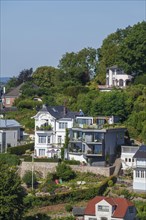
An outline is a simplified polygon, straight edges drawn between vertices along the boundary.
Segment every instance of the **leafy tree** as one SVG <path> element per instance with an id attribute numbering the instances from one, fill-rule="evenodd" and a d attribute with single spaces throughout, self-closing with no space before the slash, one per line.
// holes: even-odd
<path id="1" fill-rule="evenodd" d="M 0 154 L 0 162 L 4 163 L 5 165 L 5 163 L 9 165 L 10 166 L 15 166 L 19 164 L 20 162 L 19 157 L 17 155 L 11 154 L 5 153 L 7 154 Z"/>
<path id="2" fill-rule="evenodd" d="M 123 40 L 120 46 L 119 51 L 119 60 L 118 62 L 119 64 L 127 73 L 132 74 L 130 73 L 142 74 L 146 73 L 146 55 L 145 57 L 146 51 L 146 22 L 144 21 L 136 24 L 131 28 L 128 34 Z"/>
<path id="3" fill-rule="evenodd" d="M 63 56 L 59 63 L 59 65 L 58 67 L 62 70 L 64 78 L 64 80 L 68 81 L 72 81 L 84 85 L 88 82 L 90 81 L 90 77 L 94 77 L 93 76 L 95 73 L 96 69 L 97 57 L 97 53 L 96 49 L 90 48 L 85 48 L 83 49 L 77 53 L 71 52 L 72 53 L 67 53 L 64 55 Z"/>
<path id="4" fill-rule="evenodd" d="M 37 178 L 35 173 L 33 171 L 33 175 L 31 171 L 26 171 L 22 179 L 24 183 L 27 183 L 25 184 L 29 187 L 32 186 L 32 174 L 33 176 L 33 185 L 34 187 L 37 183 Z"/>
<path id="5" fill-rule="evenodd" d="M 58 178 L 62 178 L 62 180 L 68 181 L 69 180 L 75 178 L 75 173 L 71 168 L 71 167 L 66 165 L 65 163 L 63 163 L 59 164 L 56 168 L 56 174 Z"/>
<path id="6" fill-rule="evenodd" d="M 0 161 L 0 193 L 1 191 L 0 198 L 0 219 L 11 220 L 9 219 L 14 220 L 19 219 L 21 220 L 25 209 L 23 201 L 23 199 L 25 195 L 24 190 L 21 186 L 21 181 L 17 174 L 16 169 L 8 166 L 8 165 Z"/>

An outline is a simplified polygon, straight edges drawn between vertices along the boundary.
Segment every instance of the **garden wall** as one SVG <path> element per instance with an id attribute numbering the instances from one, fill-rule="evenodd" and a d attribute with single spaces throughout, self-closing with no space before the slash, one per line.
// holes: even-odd
<path id="1" fill-rule="evenodd" d="M 42 176 L 45 177 L 46 177 L 47 173 L 50 172 L 55 172 L 56 168 L 56 166 L 59 164 L 57 163 L 38 162 L 33 162 L 35 163 L 29 162 L 25 162 L 23 161 L 20 166 L 19 169 L 19 173 L 21 177 L 22 177 L 27 170 L 32 170 L 32 165 L 35 172 L 36 171 L 42 173 Z M 114 166 L 110 167 L 102 167 L 88 166 L 74 165 L 70 165 L 74 171 L 85 172 L 91 172 L 97 174 L 103 175 L 108 177 L 114 173 L 115 168 Z"/>

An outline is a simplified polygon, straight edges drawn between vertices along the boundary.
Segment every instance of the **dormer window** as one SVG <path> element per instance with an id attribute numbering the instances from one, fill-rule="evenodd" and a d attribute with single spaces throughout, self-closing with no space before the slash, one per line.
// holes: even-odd
<path id="1" fill-rule="evenodd" d="M 99 205 L 98 206 L 98 211 L 105 212 L 109 212 L 109 206 Z"/>

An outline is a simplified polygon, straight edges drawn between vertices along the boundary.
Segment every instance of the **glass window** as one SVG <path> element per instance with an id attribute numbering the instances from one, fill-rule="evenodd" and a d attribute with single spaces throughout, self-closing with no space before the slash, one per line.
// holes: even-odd
<path id="1" fill-rule="evenodd" d="M 98 205 L 98 211 L 107 212 L 109 212 L 109 206 L 106 206 Z"/>
<path id="2" fill-rule="evenodd" d="M 141 178 L 144 178 L 144 170 L 142 170 L 141 173 Z"/>
<path id="3" fill-rule="evenodd" d="M 46 136 L 39 136 L 39 138 L 38 142 L 41 143 L 46 143 Z"/>
<path id="4" fill-rule="evenodd" d="M 45 149 L 39 149 L 39 156 L 45 156 Z"/>
<path id="5" fill-rule="evenodd" d="M 50 143 L 50 136 L 48 136 L 48 143 Z"/>
<path id="6" fill-rule="evenodd" d="M 10 104 L 10 98 L 6 98 L 6 104 Z"/>
<path id="7" fill-rule="evenodd" d="M 138 177 L 139 179 L 140 175 L 140 171 L 138 171 L 140 170 L 136 171 L 136 177 Z"/>
<path id="8" fill-rule="evenodd" d="M 58 144 L 61 144 L 62 142 L 62 136 L 58 136 Z"/>
<path id="9" fill-rule="evenodd" d="M 129 158 L 129 162 L 131 162 L 131 158 Z"/>
<path id="10" fill-rule="evenodd" d="M 66 122 L 59 122 L 59 129 L 66 129 L 68 127 L 68 123 Z"/>

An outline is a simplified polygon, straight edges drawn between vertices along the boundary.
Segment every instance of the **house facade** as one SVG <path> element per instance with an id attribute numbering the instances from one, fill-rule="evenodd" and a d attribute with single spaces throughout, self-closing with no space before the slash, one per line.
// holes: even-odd
<path id="1" fill-rule="evenodd" d="M 73 124 L 76 113 L 72 112 L 71 112 L 64 106 L 46 107 L 44 104 L 42 108 L 33 118 L 35 119 L 35 147 L 34 145 L 35 151 L 35 156 L 40 157 L 51 157 L 56 156 L 54 155 L 60 156 L 60 150 L 63 145 L 65 141 L 66 129 L 74 127 L 73 126 Z"/>
<path id="2" fill-rule="evenodd" d="M 105 165 L 105 161 L 108 160 L 111 165 L 115 160 L 116 154 L 120 145 L 123 145 L 125 141 L 124 136 L 126 129 L 124 128 L 98 129 L 98 125 L 94 124 L 92 125 L 85 125 L 82 127 L 73 127 L 69 129 L 70 139 L 68 151 L 68 159 L 70 160 L 72 159 L 87 163 L 91 165 Z"/>
<path id="3" fill-rule="evenodd" d="M 84 220 L 135 220 L 137 212 L 135 207 L 133 203 L 129 201 L 124 198 L 114 198 L 101 196 L 97 196 L 88 202 L 86 209 L 85 207 L 84 216 Z"/>
<path id="4" fill-rule="evenodd" d="M 146 145 L 142 145 L 138 150 L 133 157 L 136 161 L 136 163 L 133 173 L 133 189 L 138 191 L 142 191 L 146 192 Z"/>
<path id="5" fill-rule="evenodd" d="M 127 84 L 131 81 L 133 77 L 132 76 L 125 73 L 122 69 L 118 68 L 118 66 L 114 65 L 116 66 L 114 66 L 107 68 L 106 79 L 106 86 L 109 87 L 114 87 L 112 86 L 118 87 L 122 87 L 120 88 L 126 87 Z"/>
<path id="6" fill-rule="evenodd" d="M 139 148 L 139 146 L 121 146 L 121 153 L 122 169 L 124 170 L 132 168 L 133 169 L 136 165 L 136 159 L 134 158 L 133 157 L 138 150 Z"/>
<path id="7" fill-rule="evenodd" d="M 19 141 L 23 138 L 23 134 L 21 130 L 21 126 L 16 120 L 6 119 L 0 119 L 0 153 L 7 152 L 7 148 L 10 147 L 12 147 L 17 146 Z"/>

